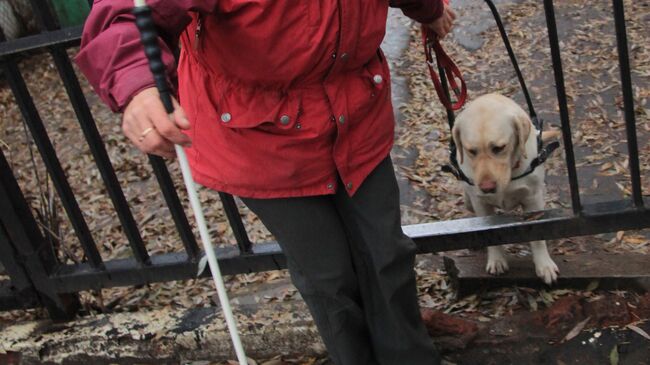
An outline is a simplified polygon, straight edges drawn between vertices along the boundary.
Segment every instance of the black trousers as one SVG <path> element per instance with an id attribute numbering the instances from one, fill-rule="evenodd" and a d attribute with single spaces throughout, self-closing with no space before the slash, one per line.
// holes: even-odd
<path id="1" fill-rule="evenodd" d="M 414 268 L 415 243 L 402 232 L 400 218 L 399 193 L 391 160 L 387 157 L 369 176 L 353 197 L 349 197 L 340 181 L 336 195 L 293 198 L 265 199 L 242 199 L 276 237 L 286 256 L 292 280 L 308 306 L 332 360 L 339 365 L 389 364 L 401 365 L 439 364 L 439 357 L 421 319 L 417 298 Z"/>

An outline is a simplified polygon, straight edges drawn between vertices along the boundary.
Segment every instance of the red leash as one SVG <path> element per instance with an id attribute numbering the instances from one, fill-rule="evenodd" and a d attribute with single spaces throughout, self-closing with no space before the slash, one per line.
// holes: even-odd
<path id="1" fill-rule="evenodd" d="M 467 98 L 467 87 L 460 71 L 456 65 L 446 53 L 442 47 L 436 34 L 430 29 L 423 25 L 422 28 L 422 33 L 425 56 L 432 80 L 434 84 L 438 97 L 446 109 L 454 111 L 460 109 L 464 104 Z M 433 56 L 434 52 L 436 57 L 438 65 L 444 70 L 444 75 L 448 82 L 455 97 L 456 101 L 452 102 L 448 97 L 443 88 L 439 77 L 434 68 L 434 61 Z M 460 89 L 457 81 L 460 80 Z"/>

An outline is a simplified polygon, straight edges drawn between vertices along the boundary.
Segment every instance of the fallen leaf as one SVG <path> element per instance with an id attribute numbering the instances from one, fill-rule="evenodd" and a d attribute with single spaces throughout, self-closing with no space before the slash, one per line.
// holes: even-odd
<path id="1" fill-rule="evenodd" d="M 554 299 L 552 295 L 546 291 L 544 290 L 543 289 L 540 293 L 540 297 L 543 301 L 546 306 L 549 307 L 551 306 L 554 301 Z"/>
<path id="2" fill-rule="evenodd" d="M 649 340 L 650 340 L 650 335 L 642 329 L 634 325 L 630 324 L 626 326 L 626 327 L 640 335 L 645 338 Z"/>
<path id="3" fill-rule="evenodd" d="M 200 260 L 197 266 L 197 272 L 196 276 L 199 277 L 204 271 L 207 266 L 208 262 L 208 259 L 206 255 L 204 255 Z"/>
<path id="4" fill-rule="evenodd" d="M 568 332 L 566 336 L 562 339 L 561 343 L 568 341 L 575 337 L 583 330 L 585 326 L 591 318 L 592 317 L 587 317 L 586 319 L 578 323 L 572 330 Z"/>
<path id="5" fill-rule="evenodd" d="M 585 291 L 592 292 L 598 288 L 599 284 L 599 280 L 592 280 L 588 285 Z"/>
<path id="6" fill-rule="evenodd" d="M 537 312 L 538 308 L 537 302 L 531 295 L 527 295 L 527 300 L 529 304 L 531 311 L 535 312 L 536 310 Z"/>
<path id="7" fill-rule="evenodd" d="M 611 351 L 610 354 L 609 359 L 610 357 L 610 365 L 618 365 L 619 363 L 619 358 L 617 345 L 615 345 Z"/>
<path id="8" fill-rule="evenodd" d="M 526 216 L 525 221 L 532 221 L 537 220 L 543 217 L 545 213 L 543 212 L 539 212 L 528 216 Z"/>
<path id="9" fill-rule="evenodd" d="M 625 231 L 618 231 L 616 235 L 616 239 L 619 241 L 621 241 L 625 233 Z"/>

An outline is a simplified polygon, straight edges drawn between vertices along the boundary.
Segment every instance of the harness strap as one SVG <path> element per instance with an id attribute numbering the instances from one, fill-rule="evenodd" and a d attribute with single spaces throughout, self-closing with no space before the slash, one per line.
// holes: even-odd
<path id="1" fill-rule="evenodd" d="M 540 150 L 537 157 L 532 160 L 530 165 L 526 171 L 520 175 L 511 178 L 511 182 L 512 181 L 522 178 L 534 172 L 534 171 L 539 165 L 543 164 L 552 153 L 556 149 L 561 145 L 558 141 L 553 141 L 555 142 L 550 143 L 541 149 Z"/>
<path id="2" fill-rule="evenodd" d="M 504 45 L 509 56 L 511 62 L 514 69 L 529 110 L 529 115 L 534 118 L 536 114 L 531 97 L 520 69 L 515 55 L 511 45 L 502 20 L 493 0 L 484 0 L 490 9 L 495 20 Z"/>

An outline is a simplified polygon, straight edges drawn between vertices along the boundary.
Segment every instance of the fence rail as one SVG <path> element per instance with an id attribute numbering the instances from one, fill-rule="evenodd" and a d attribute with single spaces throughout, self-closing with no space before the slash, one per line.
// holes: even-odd
<path id="1" fill-rule="evenodd" d="M 60 264 L 39 228 L 4 156 L 0 150 L 0 258 L 11 281 L 0 281 L 0 310 L 45 306 L 53 319 L 67 319 L 79 308 L 78 292 L 84 290 L 195 278 L 201 253 L 166 165 L 161 158 L 150 156 L 149 160 L 184 247 L 182 252 L 150 255 L 144 245 L 140 231 L 121 188 L 66 50 L 79 44 L 81 27 L 58 29 L 47 7 L 39 7 L 40 1 L 32 0 L 43 33 L 0 43 L 0 64 L 62 204 L 85 254 L 85 261 L 74 265 Z M 583 204 L 580 197 L 558 36 L 552 0 L 544 0 L 544 5 L 561 119 L 572 206 L 568 209 L 545 210 L 542 216 L 499 216 L 472 218 L 405 226 L 404 231 L 414 239 L 421 252 L 435 252 L 544 239 L 552 239 L 650 227 L 650 212 L 645 208 L 650 201 L 642 195 L 634 110 L 623 5 L 622 1 L 613 0 L 613 4 L 624 104 L 632 193 L 632 199 L 593 204 Z M 73 108 L 132 252 L 132 259 L 103 260 L 60 163 L 17 63 L 17 57 L 37 50 L 46 50 L 52 56 Z M 278 244 L 274 242 L 251 243 L 232 195 L 219 193 L 223 206 L 238 245 L 217 250 L 223 274 L 238 274 L 285 268 L 286 262 Z M 496 9 L 490 0 L 485 0 L 496 14 Z"/>

